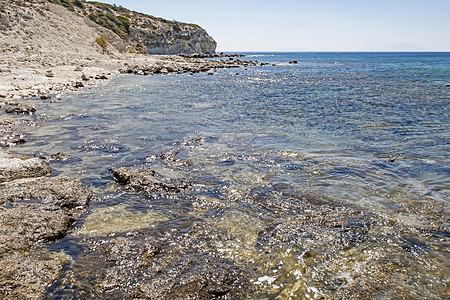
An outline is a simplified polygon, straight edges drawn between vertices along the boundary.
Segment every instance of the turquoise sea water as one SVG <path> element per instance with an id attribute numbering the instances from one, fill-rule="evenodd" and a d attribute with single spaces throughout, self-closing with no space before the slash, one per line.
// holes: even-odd
<path id="1" fill-rule="evenodd" d="M 270 63 L 266 66 L 218 70 L 213 75 L 121 76 L 104 85 L 65 97 L 54 103 L 37 102 L 40 126 L 27 137 L 28 143 L 13 150 L 39 154 L 66 153 L 74 157 L 67 162 L 53 162 L 52 167 L 60 174 L 81 178 L 98 195 L 84 219 L 77 224 L 73 234 L 51 249 L 66 251 L 75 258 L 57 285 L 49 289 L 49 296 L 62 296 L 94 289 L 88 278 L 103 268 L 90 269 L 87 262 L 98 258 L 90 246 L 93 238 L 107 240 L 136 232 L 156 238 L 169 230 L 182 241 L 208 245 L 185 254 L 195 256 L 208 250 L 241 270 L 249 288 L 246 298 L 344 297 L 348 291 L 363 298 L 363 286 L 369 295 L 388 298 L 396 293 L 413 298 L 443 298 L 450 297 L 448 283 L 450 264 L 449 248 L 450 160 L 450 77 L 450 53 L 246 53 L 248 59 Z M 193 189 L 179 195 L 160 195 L 149 200 L 143 195 L 122 192 L 122 188 L 115 183 L 108 170 L 112 166 L 148 166 L 165 177 L 191 180 Z M 130 279 L 130 285 L 113 289 L 127 294 L 151 275 Z M 175 150 L 174 160 L 161 159 L 160 154 Z M 200 228 L 214 236 L 214 242 L 199 236 Z M 66 285 L 68 276 L 78 282 L 76 288 Z"/>

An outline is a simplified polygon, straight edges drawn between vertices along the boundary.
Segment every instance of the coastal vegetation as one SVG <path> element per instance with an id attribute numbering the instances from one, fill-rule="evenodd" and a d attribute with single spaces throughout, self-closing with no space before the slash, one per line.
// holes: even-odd
<path id="1" fill-rule="evenodd" d="M 90 15 L 89 14 L 89 18 L 96 23 L 112 31 L 122 37 L 126 37 L 128 33 L 130 25 L 130 21 L 128 17 L 115 15 L 111 13 L 94 13 Z"/>
<path id="2" fill-rule="evenodd" d="M 49 2 L 64 6 L 64 7 L 68 8 L 72 8 L 73 10 L 73 6 L 76 6 L 80 8 L 84 8 L 84 7 L 83 3 L 79 0 L 48 0 Z"/>
<path id="3" fill-rule="evenodd" d="M 107 52 L 108 38 L 106 35 L 102 34 L 102 35 L 96 38 L 96 43 L 102 48 L 103 52 Z"/>

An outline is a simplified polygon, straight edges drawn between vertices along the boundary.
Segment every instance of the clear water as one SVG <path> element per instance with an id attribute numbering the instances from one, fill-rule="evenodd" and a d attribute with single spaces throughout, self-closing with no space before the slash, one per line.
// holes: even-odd
<path id="1" fill-rule="evenodd" d="M 65 242 L 57 245 L 75 258 L 62 278 L 75 277 L 81 282 L 90 268 L 76 257 L 82 253 L 89 262 L 89 239 L 142 231 L 149 237 L 170 229 L 179 232 L 181 241 L 208 239 L 199 237 L 200 229 L 218 235 L 214 241 L 208 241 L 208 249 L 231 261 L 242 270 L 251 289 L 246 297 L 288 298 L 293 297 L 345 296 L 345 290 L 354 291 L 368 283 L 375 297 L 389 297 L 400 291 L 386 283 L 375 286 L 372 267 L 381 261 L 405 261 L 393 271 L 377 267 L 384 280 L 412 290 L 404 297 L 443 298 L 450 296 L 448 285 L 449 272 L 450 116 L 450 53 L 247 53 L 247 59 L 269 62 L 268 66 L 215 71 L 214 75 L 122 76 L 111 80 L 108 84 L 67 96 L 54 103 L 37 102 L 40 126 L 28 135 L 28 143 L 14 149 L 24 153 L 47 154 L 65 152 L 74 158 L 66 162 L 54 162 L 52 166 L 57 173 L 80 178 L 98 195 L 88 213 Z M 115 183 L 108 170 L 111 166 L 143 166 L 150 166 L 163 176 L 191 180 L 194 188 L 184 194 L 147 201 L 143 195 L 126 193 Z M 356 215 L 359 222 L 371 228 L 360 242 L 348 247 L 343 236 L 323 224 L 335 220 L 348 221 Z M 49 291 L 50 295 L 70 295 L 73 291 L 90 289 L 80 282 L 77 289 L 61 284 Z M 158 155 L 174 149 L 180 150 L 174 160 L 159 160 Z M 190 237 L 181 238 L 187 230 Z M 295 59 L 299 64 L 288 64 Z"/>

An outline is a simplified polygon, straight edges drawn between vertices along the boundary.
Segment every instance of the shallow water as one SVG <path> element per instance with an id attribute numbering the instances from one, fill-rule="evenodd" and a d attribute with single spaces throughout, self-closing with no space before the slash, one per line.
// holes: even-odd
<path id="1" fill-rule="evenodd" d="M 450 53 L 288 53 L 268 54 L 248 53 L 248 59 L 270 62 L 269 66 L 217 71 L 214 75 L 122 76 L 105 85 L 65 97 L 54 103 L 37 101 L 40 126 L 27 136 L 27 144 L 14 148 L 18 152 L 41 154 L 66 153 L 73 157 L 65 162 L 51 162 L 57 174 L 79 177 L 98 195 L 87 215 L 65 239 L 48 247 L 56 251 L 63 250 L 74 259 L 57 283 L 48 289 L 48 297 L 69 297 L 75 295 L 120 298 L 131 296 L 138 286 L 147 297 L 172 297 L 171 290 L 156 284 L 182 281 L 178 265 L 186 259 L 206 267 L 205 256 L 220 270 L 231 270 L 236 278 L 243 278 L 236 286 L 246 286 L 239 298 L 340 297 L 370 297 L 449 298 L 449 252 L 450 112 Z M 153 169 L 162 176 L 190 181 L 190 188 L 182 193 L 145 195 L 128 191 L 115 183 L 108 169 L 113 166 L 145 166 Z M 160 245 L 149 266 L 141 263 L 142 249 L 155 242 Z M 108 245 L 117 243 L 130 250 L 127 255 L 116 257 Z M 125 264 L 137 270 L 133 274 L 120 267 Z M 177 273 L 171 280 L 160 274 Z M 299 60 L 295 66 L 287 63 L 292 60 Z M 160 294 L 148 294 L 152 288 Z"/>

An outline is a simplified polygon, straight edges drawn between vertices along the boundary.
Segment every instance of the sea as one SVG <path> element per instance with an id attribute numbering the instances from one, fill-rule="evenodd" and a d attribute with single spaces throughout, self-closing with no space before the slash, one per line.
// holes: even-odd
<path id="1" fill-rule="evenodd" d="M 27 143 L 13 148 L 17 152 L 45 156 L 61 152 L 68 155 L 68 160 L 50 162 L 55 175 L 79 178 L 95 194 L 88 210 L 65 239 L 48 244 L 49 251 L 63 252 L 72 258 L 58 282 L 48 288 L 48 298 L 75 298 L 79 295 L 123 299 L 139 295 L 151 298 L 203 298 L 276 299 L 361 298 L 448 299 L 450 295 L 449 211 L 450 191 L 450 53 L 314 52 L 284 53 L 246 53 L 242 59 L 262 62 L 268 65 L 214 70 L 213 75 L 205 73 L 143 76 L 122 75 L 98 86 L 50 100 L 29 100 L 39 107 L 34 117 L 39 125 L 26 134 Z M 118 184 L 109 171 L 113 167 L 151 168 L 164 180 L 182 181 L 190 186 L 182 191 L 145 194 Z M 156 243 L 159 247 L 146 265 L 142 263 L 142 249 Z"/>

